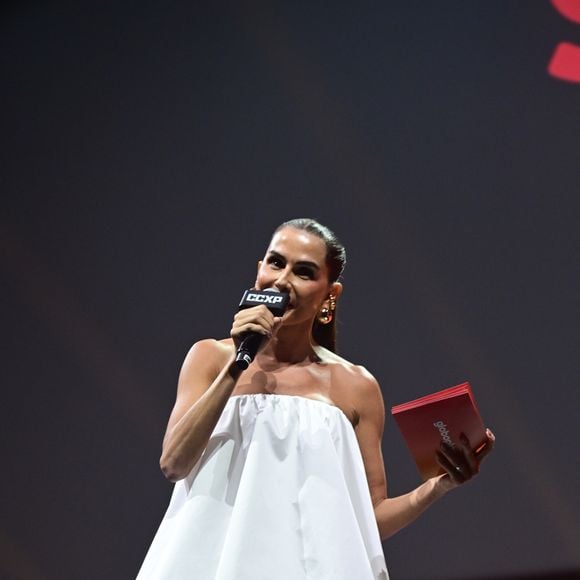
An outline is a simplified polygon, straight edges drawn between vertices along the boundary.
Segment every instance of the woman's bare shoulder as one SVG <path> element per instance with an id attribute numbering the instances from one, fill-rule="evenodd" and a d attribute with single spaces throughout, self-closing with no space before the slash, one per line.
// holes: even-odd
<path id="1" fill-rule="evenodd" d="M 320 354 L 321 362 L 329 366 L 331 381 L 331 397 L 335 402 L 352 420 L 353 426 L 357 427 L 360 423 L 361 419 L 376 415 L 378 424 L 380 424 L 382 415 L 384 411 L 384 405 L 380 387 L 374 376 L 363 366 L 352 362 L 332 352 L 327 351 Z"/>
<path id="2" fill-rule="evenodd" d="M 377 380 L 363 365 L 356 364 L 325 348 L 319 346 L 318 354 L 323 364 L 328 364 L 331 368 L 331 372 L 334 379 L 352 388 L 361 389 L 366 392 L 380 390 Z"/>
<path id="3" fill-rule="evenodd" d="M 234 344 L 232 339 L 228 337 L 229 338 L 215 339 L 211 338 L 202 340 L 201 342 L 207 343 L 215 349 L 220 352 L 225 352 L 229 354 L 234 351 Z"/>
<path id="4" fill-rule="evenodd" d="M 230 338 L 222 339 L 206 338 L 197 341 L 193 344 L 186 355 L 185 364 L 192 361 L 203 361 L 211 365 L 223 363 L 231 356 L 234 350 L 233 342 Z"/>

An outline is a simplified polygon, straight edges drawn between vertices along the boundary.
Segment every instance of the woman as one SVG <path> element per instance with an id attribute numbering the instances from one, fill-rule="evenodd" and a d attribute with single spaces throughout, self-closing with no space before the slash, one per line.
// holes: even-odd
<path id="1" fill-rule="evenodd" d="M 290 294 L 289 309 L 278 319 L 263 305 L 243 310 L 235 314 L 230 339 L 198 341 L 186 356 L 179 379 L 176 402 L 167 427 L 160 464 L 165 477 L 176 483 L 171 503 L 139 573 L 138 579 L 261 580 L 364 580 L 388 578 L 380 541 L 411 522 L 436 500 L 475 475 L 484 456 L 491 450 L 495 438 L 488 430 L 486 447 L 475 456 L 466 440 L 454 450 L 442 448 L 437 458 L 447 473 L 427 481 L 406 495 L 388 499 L 381 447 L 385 409 L 377 381 L 364 369 L 334 354 L 335 309 L 343 288 L 338 280 L 345 263 L 345 251 L 332 232 L 312 219 L 297 219 L 284 223 L 276 230 L 263 260 L 258 265 L 255 289 L 271 288 Z M 248 331 L 263 334 L 262 347 L 247 370 L 241 371 L 234 362 L 239 341 Z"/>

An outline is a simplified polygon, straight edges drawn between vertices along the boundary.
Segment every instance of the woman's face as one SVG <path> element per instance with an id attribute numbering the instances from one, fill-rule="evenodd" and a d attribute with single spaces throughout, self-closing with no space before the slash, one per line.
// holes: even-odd
<path id="1" fill-rule="evenodd" d="M 297 323 L 307 320 L 312 321 L 319 311 L 322 304 L 331 292 L 337 297 L 340 292 L 340 284 L 328 282 L 329 273 L 326 261 L 327 248 L 324 241 L 318 237 L 305 231 L 290 227 L 285 227 L 274 234 L 263 261 L 259 262 L 256 283 L 258 289 L 274 288 L 289 293 L 290 301 L 288 310 L 284 316 L 284 324 Z"/>

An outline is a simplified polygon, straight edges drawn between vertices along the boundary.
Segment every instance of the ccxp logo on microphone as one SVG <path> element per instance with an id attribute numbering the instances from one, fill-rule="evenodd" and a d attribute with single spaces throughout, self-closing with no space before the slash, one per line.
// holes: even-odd
<path id="1" fill-rule="evenodd" d="M 252 293 L 248 293 L 246 300 L 247 302 L 251 302 L 259 304 L 269 304 L 274 305 L 282 303 L 284 299 L 284 296 L 280 294 L 268 293 L 260 294 Z"/>

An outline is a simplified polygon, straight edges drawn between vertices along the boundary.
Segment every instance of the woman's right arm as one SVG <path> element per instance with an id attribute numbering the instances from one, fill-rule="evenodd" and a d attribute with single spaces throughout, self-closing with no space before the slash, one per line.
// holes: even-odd
<path id="1" fill-rule="evenodd" d="M 257 332 L 267 336 L 271 335 L 278 321 L 264 305 L 237 312 L 231 332 L 235 347 L 212 339 L 203 340 L 195 344 L 187 354 L 179 376 L 176 401 L 170 417 L 164 438 L 160 466 L 166 478 L 173 482 L 185 478 L 201 456 L 228 400 L 235 387 L 241 373 L 235 362 L 235 351 L 241 336 L 248 332 Z"/>
<path id="2" fill-rule="evenodd" d="M 163 442 L 160 467 L 166 478 L 173 482 L 183 479 L 191 470 L 200 457 L 234 388 L 241 373 L 234 361 L 234 353 L 224 356 L 223 349 L 228 348 L 217 341 L 208 339 L 196 343 L 187 354 L 180 373 L 176 401 L 170 416 Z"/>

